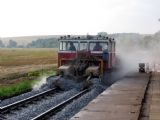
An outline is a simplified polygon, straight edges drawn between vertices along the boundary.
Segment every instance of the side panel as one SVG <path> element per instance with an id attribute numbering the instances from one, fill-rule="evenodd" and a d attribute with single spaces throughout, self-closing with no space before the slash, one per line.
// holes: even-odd
<path id="1" fill-rule="evenodd" d="M 102 60 L 103 62 L 103 71 L 106 71 L 109 67 L 110 63 L 108 63 L 112 60 L 110 60 L 111 56 L 109 52 L 108 55 L 108 60 L 103 60 L 102 56 L 103 52 L 101 51 L 102 52 L 98 51 L 100 52 L 93 52 L 90 54 Z"/>
<path id="2" fill-rule="evenodd" d="M 112 54 L 113 53 L 109 52 L 109 57 L 108 64 L 108 68 L 111 69 L 112 67 Z"/>
<path id="3" fill-rule="evenodd" d="M 72 51 L 67 52 L 69 51 L 66 51 L 62 52 L 64 51 L 59 51 L 58 54 L 58 67 L 62 66 L 61 65 L 62 60 L 67 60 L 65 61 L 69 60 L 68 61 L 72 60 L 76 58 L 76 52 L 70 52 Z"/>

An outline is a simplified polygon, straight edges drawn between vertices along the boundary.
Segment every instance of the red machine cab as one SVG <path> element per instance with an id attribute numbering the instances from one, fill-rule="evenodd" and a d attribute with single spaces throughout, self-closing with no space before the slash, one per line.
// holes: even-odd
<path id="1" fill-rule="evenodd" d="M 102 74 L 106 71 L 113 68 L 115 65 L 115 42 L 113 38 L 111 38 L 103 36 L 89 36 L 91 35 L 77 37 L 68 35 L 69 36 L 64 36 L 60 37 L 59 42 L 58 62 L 58 70 L 59 74 L 72 74 L 77 76 L 78 75 L 87 75 L 92 74 L 97 76 Z"/>

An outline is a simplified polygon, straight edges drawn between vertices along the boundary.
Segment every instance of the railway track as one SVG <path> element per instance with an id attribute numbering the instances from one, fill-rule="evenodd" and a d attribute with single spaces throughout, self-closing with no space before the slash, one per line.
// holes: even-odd
<path id="1" fill-rule="evenodd" d="M 8 112 L 19 107 L 31 102 L 33 102 L 33 101 L 45 96 L 54 92 L 58 89 L 56 88 L 52 88 L 54 89 L 50 89 L 45 91 L 38 94 L 36 94 L 27 98 L 23 99 L 13 103 L 0 107 L 0 113 L 3 114 Z M 0 118 L 3 118 L 3 115 L 0 115 Z"/>
<path id="2" fill-rule="evenodd" d="M 72 102 L 74 100 L 78 98 L 90 90 L 86 89 L 82 91 L 73 96 L 68 99 L 64 101 L 63 101 L 55 106 L 42 113 L 37 116 L 31 119 L 34 120 L 39 120 L 44 119 L 50 115 L 52 115 L 56 113 L 56 112 L 61 110 L 63 108 L 68 104 Z"/>

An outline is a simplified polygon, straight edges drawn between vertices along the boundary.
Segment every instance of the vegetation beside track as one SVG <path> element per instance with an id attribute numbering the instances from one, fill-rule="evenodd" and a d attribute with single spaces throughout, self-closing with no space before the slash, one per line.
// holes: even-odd
<path id="1" fill-rule="evenodd" d="M 19 82 L 19 83 L 7 86 L 4 86 L 0 88 L 0 98 L 2 99 L 12 96 L 19 94 L 23 92 L 25 92 L 31 90 L 31 85 L 33 81 L 24 80 L 24 81 Z"/>
<path id="2" fill-rule="evenodd" d="M 56 73 L 55 70 L 56 69 L 49 69 L 51 70 L 47 70 L 39 71 L 29 72 L 27 77 L 22 78 L 21 80 L 13 84 L 11 84 L 5 85 L 0 87 L 0 99 L 4 99 L 10 97 L 26 92 L 32 90 L 33 86 L 39 82 L 40 82 L 41 78 L 41 77 L 46 76 L 54 75 Z"/>
<path id="3" fill-rule="evenodd" d="M 0 48 L 0 99 L 2 99 L 17 95 L 23 93 L 32 89 L 34 83 L 35 85 L 40 79 L 40 77 L 44 76 L 48 76 L 54 74 L 57 66 L 57 53 L 58 49 L 54 48 L 42 48 L 30 49 L 24 48 L 26 49 L 16 48 L 9 49 L 5 48 Z"/>

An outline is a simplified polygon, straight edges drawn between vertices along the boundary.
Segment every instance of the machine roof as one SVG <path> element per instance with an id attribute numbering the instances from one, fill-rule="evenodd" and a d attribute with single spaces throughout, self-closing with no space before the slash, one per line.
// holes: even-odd
<path id="1" fill-rule="evenodd" d="M 92 36 L 94 35 L 90 36 L 92 35 L 82 36 L 72 36 L 68 35 L 66 36 L 62 36 L 57 40 L 62 41 L 98 41 L 96 40 L 101 41 L 107 41 L 105 40 L 112 42 L 114 41 L 114 38 L 110 38 L 106 36 L 100 36 L 96 35 Z"/>

